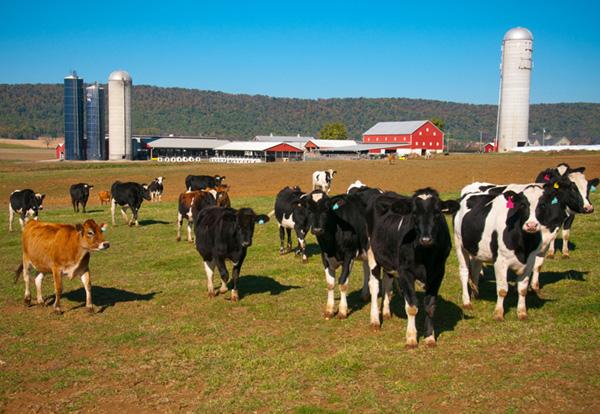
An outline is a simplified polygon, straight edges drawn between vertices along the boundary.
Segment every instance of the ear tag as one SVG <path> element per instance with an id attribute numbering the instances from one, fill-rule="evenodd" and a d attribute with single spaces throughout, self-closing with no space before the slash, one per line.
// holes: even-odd
<path id="1" fill-rule="evenodd" d="M 546 181 L 550 181 L 550 177 L 547 173 L 544 177 L 545 182 Z"/>
<path id="2" fill-rule="evenodd" d="M 554 183 L 553 188 L 558 189 L 559 189 L 559 187 L 558 183 Z"/>
<path id="3" fill-rule="evenodd" d="M 264 221 L 265 220 L 261 219 L 257 222 L 262 225 L 263 223 L 264 225 Z"/>
<path id="4" fill-rule="evenodd" d="M 552 205 L 558 204 L 558 199 L 555 197 L 554 197 L 551 202 Z"/>
<path id="5" fill-rule="evenodd" d="M 510 209 L 514 208 L 514 204 L 512 196 L 511 195 L 507 201 L 506 207 L 509 209 Z"/>
<path id="6" fill-rule="evenodd" d="M 105 227 L 101 227 L 101 231 L 102 233 L 106 232 L 107 228 Z"/>
<path id="7" fill-rule="evenodd" d="M 339 205 L 337 203 L 332 206 L 332 210 L 336 210 L 339 209 Z"/>
<path id="8" fill-rule="evenodd" d="M 594 192 L 596 191 L 596 187 L 592 185 L 590 188 L 590 192 Z"/>

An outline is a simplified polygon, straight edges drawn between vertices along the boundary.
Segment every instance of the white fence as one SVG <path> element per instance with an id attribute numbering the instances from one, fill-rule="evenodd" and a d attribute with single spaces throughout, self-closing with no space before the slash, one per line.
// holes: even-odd
<path id="1" fill-rule="evenodd" d="M 264 161 L 259 158 L 253 158 L 231 157 L 211 157 L 209 160 L 210 163 L 216 163 L 239 164 L 251 164 L 260 163 Z"/>

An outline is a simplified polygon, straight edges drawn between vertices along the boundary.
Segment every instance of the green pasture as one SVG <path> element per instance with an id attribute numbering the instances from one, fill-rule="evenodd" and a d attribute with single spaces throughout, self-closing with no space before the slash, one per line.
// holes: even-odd
<path id="1" fill-rule="evenodd" d="M 121 219 L 105 233 L 111 249 L 93 254 L 91 268 L 95 314 L 84 312 L 85 295 L 80 280 L 65 280 L 61 316 L 53 315 L 51 307 L 23 306 L 23 281 L 13 284 L 14 272 L 20 261 L 20 231 L 7 233 L 7 214 L 0 214 L 0 354 L 0 411 L 23 412 L 119 411 L 166 412 L 286 412 L 309 413 L 350 412 L 599 412 L 600 396 L 600 273 L 597 266 L 600 241 L 600 215 L 578 216 L 572 234 L 571 260 L 547 260 L 541 276 L 543 299 L 528 295 L 529 320 L 517 321 L 514 282 L 506 302 L 505 322 L 494 322 L 492 314 L 496 299 L 494 282 L 490 277 L 481 284 L 481 297 L 474 302 L 474 310 L 463 314 L 455 253 L 450 256 L 436 314 L 437 348 L 425 348 L 421 335 L 418 350 L 404 349 L 406 321 L 403 302 L 396 294 L 393 300 L 393 319 L 384 322 L 379 333 L 369 330 L 369 305 L 360 301 L 361 267 L 358 263 L 352 272 L 349 302 L 351 313 L 347 320 L 325 320 L 322 315 L 326 298 L 326 287 L 316 239 L 309 237 L 309 263 L 305 265 L 291 253 L 280 257 L 277 225 L 272 221 L 255 229 L 254 243 L 242 268 L 239 303 L 232 303 L 227 295 L 209 299 L 206 293 L 206 278 L 200 257 L 191 243 L 175 241 L 176 203 L 143 203 L 139 228 L 128 228 Z M 110 209 L 93 204 L 86 215 L 73 213 L 69 207 L 42 212 L 42 220 L 75 223 L 87 217 L 110 224 Z M 249 206 L 261 214 L 273 209 L 273 197 L 234 199 L 234 206 Z M 43 290 L 49 303 L 54 290 L 50 275 L 45 278 Z"/>

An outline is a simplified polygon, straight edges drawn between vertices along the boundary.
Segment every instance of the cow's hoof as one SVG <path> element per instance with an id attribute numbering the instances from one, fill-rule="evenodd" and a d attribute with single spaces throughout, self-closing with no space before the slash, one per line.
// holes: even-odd
<path id="1" fill-rule="evenodd" d="M 415 339 L 407 339 L 405 346 L 406 349 L 415 349 L 418 347 L 417 340 Z"/>
<path id="2" fill-rule="evenodd" d="M 553 252 L 552 254 L 549 254 L 545 257 L 548 259 L 554 259 L 555 256 Z"/>
<path id="3" fill-rule="evenodd" d="M 527 312 L 525 311 L 518 311 L 517 313 L 518 319 L 522 321 L 527 319 Z"/>
<path id="4" fill-rule="evenodd" d="M 570 259 L 570 255 L 567 253 L 568 254 L 564 254 L 560 257 L 563 259 Z"/>
<path id="5" fill-rule="evenodd" d="M 192 239 L 188 239 L 189 244 L 190 243 L 194 243 L 194 240 Z"/>
<path id="6" fill-rule="evenodd" d="M 31 302 L 31 297 L 25 297 L 24 300 L 24 305 L 26 306 L 30 306 Z"/>
<path id="7" fill-rule="evenodd" d="M 60 308 L 54 308 L 53 312 L 54 312 L 55 315 L 62 315 L 63 313 L 62 309 Z"/>
<path id="8" fill-rule="evenodd" d="M 225 286 L 223 286 L 219 288 L 219 294 L 225 294 L 228 290 L 229 289 Z"/>
<path id="9" fill-rule="evenodd" d="M 337 315 L 337 318 L 341 320 L 346 319 L 347 319 L 348 315 L 347 312 L 343 312 L 339 311 Z"/>
<path id="10" fill-rule="evenodd" d="M 302 259 L 302 263 L 305 264 L 309 263 L 308 262 L 308 258 L 307 257 L 303 257 Z"/>
<path id="11" fill-rule="evenodd" d="M 176 237 L 176 241 L 179 241 L 177 242 L 181 241 L 181 237 L 177 236 L 179 237 Z"/>
<path id="12" fill-rule="evenodd" d="M 323 315 L 326 320 L 329 320 L 335 316 L 334 312 L 332 311 L 325 311 Z"/>
<path id="13" fill-rule="evenodd" d="M 383 319 L 386 320 L 390 320 L 392 317 L 390 313 L 384 313 L 383 315 Z"/>
<path id="14" fill-rule="evenodd" d="M 371 331 L 375 332 L 379 332 L 381 329 L 381 324 L 379 323 L 372 322 L 371 321 L 370 326 Z"/>
<path id="15" fill-rule="evenodd" d="M 94 314 L 94 310 L 93 306 L 89 306 L 91 307 L 86 307 L 86 309 L 87 313 L 91 315 Z"/>
<path id="16" fill-rule="evenodd" d="M 500 322 L 504 321 L 504 317 L 502 311 L 494 311 L 493 318 L 495 320 Z"/>
<path id="17" fill-rule="evenodd" d="M 210 298 L 214 298 L 216 296 L 214 291 L 209 291 L 208 293 L 208 297 Z"/>
<path id="18" fill-rule="evenodd" d="M 473 310 L 473 305 L 470 303 L 466 304 L 462 304 L 463 310 Z"/>
<path id="19" fill-rule="evenodd" d="M 237 293 L 235 293 L 232 291 L 231 297 L 231 301 L 233 302 L 237 302 L 239 301 L 239 297 Z"/>
<path id="20" fill-rule="evenodd" d="M 428 336 L 430 337 L 425 338 L 425 345 L 428 347 L 432 348 L 437 346 L 437 344 L 435 338 L 432 336 Z"/>
<path id="21" fill-rule="evenodd" d="M 286 252 L 282 249 L 280 249 L 279 253 L 280 255 L 284 255 L 285 253 Z"/>

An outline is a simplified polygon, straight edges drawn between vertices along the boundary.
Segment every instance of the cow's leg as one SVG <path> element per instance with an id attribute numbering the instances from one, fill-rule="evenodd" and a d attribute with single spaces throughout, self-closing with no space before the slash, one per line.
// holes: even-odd
<path id="1" fill-rule="evenodd" d="M 308 258 L 306 252 L 306 244 L 304 239 L 299 236 L 298 237 L 298 242 L 299 252 L 301 253 L 302 257 L 302 261 L 303 263 L 307 263 L 308 262 Z"/>
<path id="2" fill-rule="evenodd" d="M 60 269 L 55 268 L 52 270 L 54 283 L 55 293 L 54 312 L 57 314 L 61 314 L 62 312 L 60 305 L 60 300 L 62 293 L 62 277 Z"/>
<path id="3" fill-rule="evenodd" d="M 570 228 L 566 228 L 566 224 L 562 232 L 562 238 L 563 242 L 562 247 L 562 258 L 567 260 L 570 256 L 568 244 L 569 244 Z"/>
<path id="4" fill-rule="evenodd" d="M 431 347 L 436 345 L 434 325 L 434 318 L 437 302 L 437 297 L 440 286 L 444 276 L 445 269 L 445 265 L 441 264 L 438 268 L 435 267 L 428 272 L 427 285 L 424 299 L 425 319 L 425 344 Z"/>
<path id="5" fill-rule="evenodd" d="M 504 321 L 504 306 L 503 308 L 504 299 L 508 293 L 507 272 L 508 268 L 506 264 L 503 260 L 497 259 L 494 265 L 494 269 L 496 282 L 497 298 L 497 303 L 494 311 L 493 318 L 498 321 Z"/>
<path id="6" fill-rule="evenodd" d="M 9 203 L 9 231 L 11 232 L 13 231 L 12 224 L 14 217 L 14 210 L 13 210 L 11 205 Z"/>
<path id="7" fill-rule="evenodd" d="M 416 317 L 418 310 L 416 293 L 414 289 L 414 278 L 408 269 L 400 269 L 399 274 L 399 282 L 402 289 L 405 301 L 405 309 L 407 316 L 406 345 L 407 348 L 417 348 L 417 340 Z"/>
<path id="8" fill-rule="evenodd" d="M 221 285 L 219 289 L 219 293 L 221 294 L 225 294 L 228 290 L 227 284 L 229 279 L 229 273 L 226 267 L 224 259 L 221 258 L 216 260 L 216 265 L 219 271 L 221 279 Z"/>
<path id="9" fill-rule="evenodd" d="M 382 311 L 382 316 L 384 320 L 391 319 L 390 303 L 392 294 L 393 275 L 386 272 L 383 278 L 383 288 Z"/>
<path id="10" fill-rule="evenodd" d="M 462 300 L 464 309 L 472 309 L 471 300 L 468 287 L 469 283 L 469 274 L 470 260 L 469 253 L 464 249 L 457 244 L 456 249 L 457 256 L 459 267 L 459 272 L 462 289 Z"/>
<path id="11" fill-rule="evenodd" d="M 232 274 L 232 283 L 233 285 L 231 295 L 231 301 L 236 302 L 239 300 L 238 288 L 237 285 L 242 265 L 244 261 L 246 254 L 244 250 L 239 260 L 233 265 Z"/>
<path id="12" fill-rule="evenodd" d="M 27 260 L 23 260 L 23 268 L 22 272 L 23 278 L 25 284 L 24 301 L 25 306 L 29 306 L 31 302 L 30 281 L 29 270 L 30 264 Z"/>
<path id="13" fill-rule="evenodd" d="M 555 255 L 555 246 L 556 236 L 550 243 L 546 257 L 549 259 L 553 259 Z"/>
<path id="14" fill-rule="evenodd" d="M 531 287 L 534 292 L 539 295 L 540 290 L 539 281 L 539 274 L 545 258 L 544 252 L 542 252 L 536 256 L 532 274 L 531 283 Z"/>
<path id="15" fill-rule="evenodd" d="M 83 214 L 84 213 L 86 213 L 86 208 L 87 200 L 84 200 L 82 203 Z"/>
<path id="16" fill-rule="evenodd" d="M 471 289 L 471 296 L 476 298 L 479 294 L 478 285 L 479 287 L 479 281 L 481 277 L 482 272 L 483 264 L 482 262 L 474 258 L 470 259 L 469 274 L 469 279 L 468 284 Z"/>
<path id="17" fill-rule="evenodd" d="M 111 209 L 112 225 L 114 226 L 116 225 L 115 220 L 115 216 L 116 202 L 114 198 L 111 198 Z"/>
<path id="18" fill-rule="evenodd" d="M 187 238 L 188 242 L 193 242 L 192 231 L 193 218 L 188 218 L 187 223 Z"/>
<path id="19" fill-rule="evenodd" d="M 74 212 L 78 212 L 77 205 L 77 201 L 73 199 L 72 200 L 72 204 Z"/>
<path id="20" fill-rule="evenodd" d="M 335 276 L 335 267 L 331 266 L 328 259 L 325 254 L 322 254 L 322 259 L 324 268 L 325 276 L 327 287 L 327 300 L 324 315 L 327 320 L 334 316 L 334 298 Z"/>
<path id="21" fill-rule="evenodd" d="M 527 293 L 529 285 L 529 272 L 526 272 L 522 275 L 517 277 L 518 303 L 517 308 L 517 315 L 519 320 L 523 320 L 527 319 L 526 298 Z"/>
<path id="22" fill-rule="evenodd" d="M 138 214 L 139 208 L 137 208 L 131 207 L 132 213 L 132 217 L 130 223 L 130 227 L 134 222 L 135 226 L 139 226 L 138 218 Z"/>
<path id="23" fill-rule="evenodd" d="M 215 294 L 213 283 L 213 276 L 215 264 L 214 260 L 209 262 L 203 261 L 207 278 L 207 284 L 208 296 L 212 298 L 216 295 Z"/>
<path id="24" fill-rule="evenodd" d="M 363 272 L 363 286 L 361 292 L 361 299 L 365 302 L 369 300 L 369 284 L 370 270 L 368 262 L 366 260 L 362 262 Z"/>
<path id="25" fill-rule="evenodd" d="M 340 299 L 338 311 L 338 318 L 343 319 L 347 318 L 348 313 L 347 294 L 348 289 L 349 275 L 351 271 L 353 262 L 351 258 L 346 258 L 343 263 L 339 281 Z"/>
<path id="26" fill-rule="evenodd" d="M 181 229 L 183 221 L 183 215 L 179 212 L 178 211 L 177 220 L 177 235 L 176 240 L 179 241 L 181 240 Z M 189 235 L 188 238 L 189 240 Z M 188 222 L 189 224 L 189 221 Z"/>
<path id="27" fill-rule="evenodd" d="M 280 255 L 286 254 L 285 253 L 284 245 L 285 237 L 285 231 L 284 227 L 280 226 L 279 227 L 280 245 L 280 251 L 279 249 Z"/>
<path id="28" fill-rule="evenodd" d="M 86 271 L 81 277 L 82 283 L 84 287 L 86 294 L 86 308 L 89 313 L 93 313 L 93 308 L 91 290 L 91 279 L 89 271 Z"/>
<path id="29" fill-rule="evenodd" d="M 22 231 L 24 226 L 24 225 L 26 221 L 27 214 L 26 212 L 22 212 L 19 217 L 19 221 L 21 229 Z"/>
<path id="30" fill-rule="evenodd" d="M 129 206 L 122 206 L 121 209 L 121 214 L 124 221 L 129 225 L 131 225 L 131 222 L 130 222 L 128 217 L 126 211 L 128 207 Z"/>
<path id="31" fill-rule="evenodd" d="M 292 245 L 291 230 L 290 228 L 286 228 L 287 240 L 287 251 L 292 251 Z"/>
<path id="32" fill-rule="evenodd" d="M 42 293 L 42 283 L 44 275 L 44 274 L 40 272 L 36 277 L 35 280 L 36 290 L 36 294 L 37 304 L 40 305 L 44 305 L 44 301 Z"/>
<path id="33" fill-rule="evenodd" d="M 368 283 L 371 300 L 370 307 L 370 324 L 373 329 L 379 329 L 380 325 L 378 301 L 379 289 L 379 284 L 380 268 L 375 259 L 374 254 L 371 248 L 369 248 L 368 253 L 369 281 Z"/>

